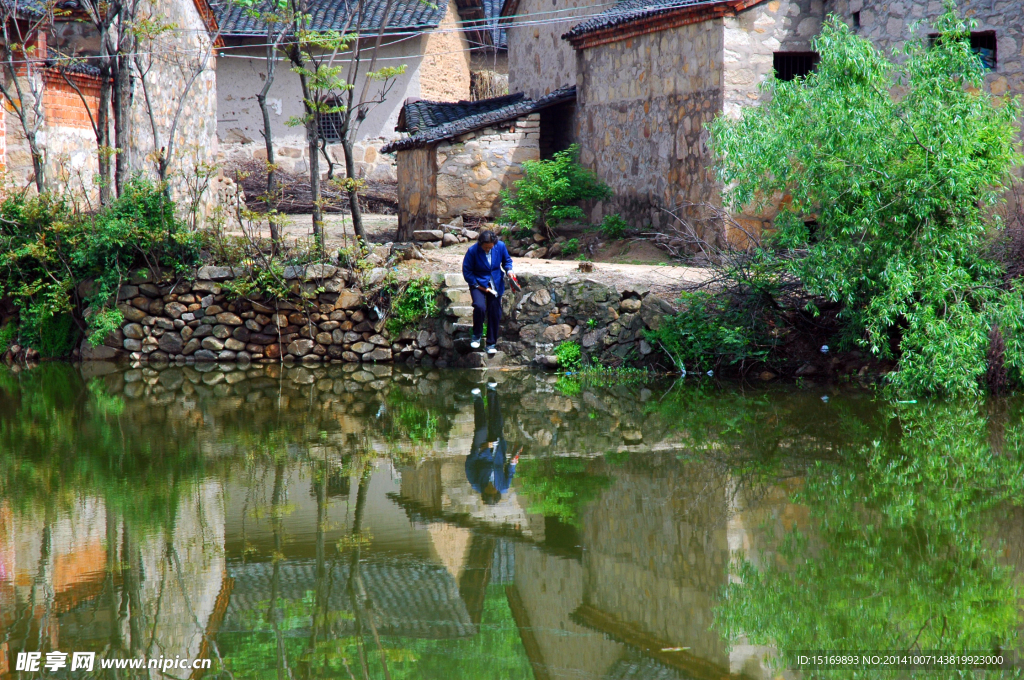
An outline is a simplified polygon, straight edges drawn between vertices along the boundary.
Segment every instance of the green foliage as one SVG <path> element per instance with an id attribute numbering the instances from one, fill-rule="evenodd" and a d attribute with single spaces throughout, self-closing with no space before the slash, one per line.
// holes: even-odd
<path id="1" fill-rule="evenodd" d="M 706 291 L 682 292 L 680 299 L 681 309 L 679 313 L 664 317 L 657 331 L 645 331 L 647 342 L 666 351 L 680 369 L 703 371 L 742 362 L 761 361 L 767 357 L 771 347 L 762 325 L 751 319 L 747 309 L 729 297 Z"/>
<path id="2" fill-rule="evenodd" d="M 612 477 L 595 473 L 589 469 L 592 463 L 591 459 L 574 457 L 552 457 L 534 458 L 522 458 L 516 469 L 517 489 L 530 500 L 529 512 L 557 518 L 565 524 L 579 527 L 581 510 L 590 502 L 597 498 L 601 491 L 611 485 Z"/>
<path id="3" fill-rule="evenodd" d="M 18 313 L 21 340 L 55 356 L 65 355 L 74 339 L 69 316 L 85 308 L 83 318 L 88 325 L 90 342 L 97 345 L 120 320 L 113 298 L 119 286 L 138 268 L 155 268 L 183 272 L 197 263 L 202 243 L 200 235 L 184 228 L 174 215 L 174 205 L 160 187 L 141 179 L 129 182 L 121 196 L 105 208 L 92 215 L 75 214 L 63 200 L 51 195 L 28 197 L 18 193 L 0 203 L 0 298 L 10 299 Z M 79 283 L 90 282 L 84 295 L 79 298 Z"/>
<path id="4" fill-rule="evenodd" d="M 957 16 L 950 1 L 933 26 L 939 35 L 931 46 L 926 40 L 907 41 L 899 66 L 832 16 L 814 42 L 821 59 L 815 72 L 790 82 L 768 80 L 771 98 L 763 106 L 746 108 L 740 121 L 720 116 L 711 126 L 713 146 L 720 160 L 719 173 L 731 207 L 760 209 L 781 202 L 774 245 L 806 254 L 790 260 L 789 271 L 802 281 L 809 293 L 843 305 L 842 321 L 860 344 L 879 357 L 899 356 L 899 369 L 892 378 L 897 391 L 974 394 L 985 371 L 989 329 L 1011 301 L 1001 292 L 999 267 L 982 256 L 983 246 L 994 226 L 990 217 L 1021 158 L 1015 149 L 1021 105 L 1015 97 L 998 101 L 983 89 L 984 71 L 969 44 L 970 25 Z M 1019 367 L 1020 327 L 1015 323 L 1006 360 Z M 818 224 L 812 235 L 805 223 L 812 220 Z"/>
<path id="5" fill-rule="evenodd" d="M 523 178 L 515 182 L 511 190 L 503 189 L 501 193 L 502 210 L 499 223 L 523 230 L 542 228 L 550 233 L 560 223 L 569 220 L 585 220 L 585 214 L 579 205 L 583 200 L 605 199 L 611 196 L 611 190 L 599 180 L 593 172 L 578 163 L 579 147 L 573 144 L 569 149 L 557 153 L 549 160 L 523 162 Z"/>
<path id="6" fill-rule="evenodd" d="M 572 238 L 564 242 L 562 248 L 561 253 L 567 257 L 571 257 L 579 252 L 580 246 L 579 238 Z"/>
<path id="7" fill-rule="evenodd" d="M 629 227 L 628 223 L 618 214 L 611 214 L 604 217 L 599 228 L 602 234 L 609 239 L 622 239 Z"/>
<path id="8" fill-rule="evenodd" d="M 566 341 L 559 344 L 553 352 L 558 359 L 558 363 L 559 367 L 567 371 L 579 371 L 582 365 L 582 350 L 580 345 L 574 341 Z"/>
<path id="9" fill-rule="evenodd" d="M 396 335 L 405 329 L 414 325 L 423 319 L 436 316 L 440 310 L 438 302 L 438 289 L 427 277 L 410 281 L 407 285 L 391 297 L 390 317 L 387 323 L 387 328 L 392 335 Z"/>

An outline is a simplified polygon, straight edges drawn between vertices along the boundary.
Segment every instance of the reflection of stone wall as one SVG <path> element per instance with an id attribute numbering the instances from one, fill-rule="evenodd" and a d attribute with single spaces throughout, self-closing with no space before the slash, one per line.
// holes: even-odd
<path id="1" fill-rule="evenodd" d="M 591 218 L 598 222 L 603 214 L 619 213 L 635 227 L 658 226 L 666 219 L 663 209 L 672 209 L 679 201 L 713 201 L 717 193 L 704 127 L 722 107 L 722 21 L 711 20 L 578 51 L 577 134 L 582 149 L 581 162 L 592 169 L 613 189 L 615 197 L 598 205 Z"/>

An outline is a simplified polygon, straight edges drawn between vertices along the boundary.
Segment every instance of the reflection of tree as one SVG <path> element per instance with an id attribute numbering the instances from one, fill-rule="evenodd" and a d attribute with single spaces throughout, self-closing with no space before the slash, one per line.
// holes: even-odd
<path id="1" fill-rule="evenodd" d="M 595 464 L 595 459 L 570 457 L 545 457 L 541 458 L 522 458 L 517 468 L 517 489 L 529 498 L 531 504 L 528 511 L 548 517 L 557 517 L 560 522 L 578 527 L 582 509 L 611 483 L 611 478 L 595 472 L 592 468 Z"/>
<path id="2" fill-rule="evenodd" d="M 975 405 L 920 405 L 893 414 L 897 426 L 872 443 L 845 452 L 844 461 L 812 465 L 797 500 L 810 508 L 815 529 L 806 531 L 794 529 L 781 538 L 776 556 L 761 555 L 761 571 L 744 559 L 738 566 L 739 581 L 728 586 L 718 612 L 718 625 L 730 636 L 743 634 L 756 644 L 775 644 L 784 654 L 804 650 L 971 650 L 1014 649 L 1021 617 L 1018 605 L 1024 592 L 1013 580 L 1011 569 L 998 564 L 999 552 L 986 538 L 994 507 L 1024 498 L 1024 440 L 1019 411 L 996 449 L 990 444 L 990 424 Z"/>

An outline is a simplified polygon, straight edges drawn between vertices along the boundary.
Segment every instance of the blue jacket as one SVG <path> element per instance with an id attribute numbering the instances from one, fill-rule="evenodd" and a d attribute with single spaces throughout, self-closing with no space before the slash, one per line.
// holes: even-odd
<path id="1" fill-rule="evenodd" d="M 467 479 L 474 490 L 478 493 L 482 493 L 488 482 L 492 482 L 500 494 L 508 491 L 515 472 L 516 465 L 506 460 L 507 443 L 500 437 L 494 449 L 483 448 L 477 451 L 473 451 L 466 459 L 465 468 Z"/>
<path id="2" fill-rule="evenodd" d="M 485 254 L 478 243 L 473 244 L 467 251 L 463 263 L 463 276 L 471 289 L 481 286 L 488 287 L 491 281 L 500 298 L 504 292 L 504 279 L 501 266 L 507 271 L 512 270 L 512 260 L 504 243 L 499 240 L 495 244 L 491 251 L 491 264 L 488 268 Z"/>

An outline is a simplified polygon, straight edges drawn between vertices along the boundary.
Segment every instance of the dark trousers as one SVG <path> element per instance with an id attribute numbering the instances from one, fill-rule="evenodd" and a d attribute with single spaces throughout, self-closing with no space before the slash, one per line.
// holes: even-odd
<path id="1" fill-rule="evenodd" d="M 501 319 L 501 298 L 475 288 L 471 290 L 473 313 L 473 337 L 480 337 L 482 333 L 482 327 L 485 319 L 487 323 L 487 332 L 486 345 L 496 344 L 498 337 L 498 332 Z"/>
<path id="2" fill-rule="evenodd" d="M 479 451 L 486 443 L 496 441 L 502 437 L 503 421 L 499 399 L 496 391 L 490 391 L 488 395 L 486 406 L 483 399 L 479 396 L 474 399 L 474 427 L 473 452 Z"/>

